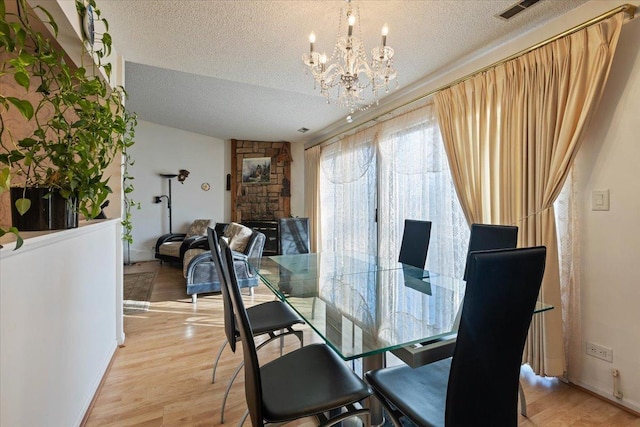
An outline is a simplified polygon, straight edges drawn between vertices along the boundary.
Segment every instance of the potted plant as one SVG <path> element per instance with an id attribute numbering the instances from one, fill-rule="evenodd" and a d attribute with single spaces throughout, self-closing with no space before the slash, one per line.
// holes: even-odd
<path id="1" fill-rule="evenodd" d="M 48 228 L 65 228 L 77 226 L 77 213 L 88 219 L 96 217 L 101 211 L 101 206 L 111 192 L 105 170 L 120 154 L 124 156 L 124 181 L 132 179 L 126 168 L 132 163 L 126 150 L 133 144 L 136 116 L 126 110 L 124 104 L 126 93 L 122 87 L 112 88 L 100 73 L 100 68 L 109 80 L 111 73 L 111 64 L 104 61 L 111 54 L 111 36 L 105 31 L 94 47 L 87 41 L 83 47 L 94 55 L 89 68 L 68 63 L 62 50 L 57 43 L 57 25 L 50 13 L 40 6 L 35 7 L 47 17 L 44 22 L 55 37 L 51 37 L 37 29 L 38 19 L 27 5 L 26 0 L 17 0 L 17 14 L 5 11 L 5 2 L 0 3 L 0 79 L 5 79 L 0 97 L 0 192 L 11 187 L 13 208 L 17 216 L 26 216 L 36 202 L 44 201 L 52 207 L 55 199 L 60 198 L 72 217 Z M 84 1 L 76 0 L 76 7 L 82 17 L 90 7 L 96 20 L 108 30 L 108 23 L 101 15 L 93 0 Z M 124 182 L 126 220 L 129 208 L 136 205 L 127 198 L 132 190 L 131 182 Z M 129 220 L 125 224 L 125 238 L 130 239 L 131 224 Z M 24 225 L 8 230 L 0 230 L 0 234 L 26 229 Z M 31 192 L 38 194 L 33 198 L 28 197 Z"/>

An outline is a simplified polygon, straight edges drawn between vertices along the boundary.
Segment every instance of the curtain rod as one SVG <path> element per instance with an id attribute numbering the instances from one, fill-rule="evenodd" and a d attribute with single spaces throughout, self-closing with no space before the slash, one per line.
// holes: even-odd
<path id="1" fill-rule="evenodd" d="M 378 120 L 383 116 L 402 108 L 431 96 L 438 92 L 449 88 L 478 74 L 480 74 L 490 69 L 519 57 L 564 37 L 572 34 L 592 25 L 609 18 L 621 12 L 626 12 L 630 20 L 634 19 L 637 7 L 630 4 L 623 4 L 602 14 L 588 20 L 534 45 L 468 74 L 453 81 L 412 99 L 400 105 L 385 111 L 374 117 L 364 122 L 351 127 L 337 134 L 335 134 L 305 149 L 305 151 L 318 145 L 321 145 L 340 135 L 348 133 L 364 125 L 369 122 Z"/>

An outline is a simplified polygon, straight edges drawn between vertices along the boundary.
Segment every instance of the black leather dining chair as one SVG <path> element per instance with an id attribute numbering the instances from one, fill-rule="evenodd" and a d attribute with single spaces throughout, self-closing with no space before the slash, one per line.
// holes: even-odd
<path id="1" fill-rule="evenodd" d="M 309 225 L 309 218 L 280 218 L 278 221 L 278 252 L 280 255 L 299 254 L 305 254 L 310 252 Z"/>
<path id="2" fill-rule="evenodd" d="M 261 427 L 266 423 L 280 423 L 311 416 L 319 417 L 322 426 L 333 425 L 353 416 L 368 416 L 369 411 L 361 406 L 360 402 L 371 395 L 371 389 L 325 344 L 312 344 L 293 351 L 270 362 L 260 366 L 253 336 L 255 335 L 235 277 L 231 252 L 225 242 L 221 242 L 221 262 L 226 267 L 225 273 L 242 345 L 245 364 L 245 393 L 251 424 L 255 427 Z M 244 424 L 247 414 L 240 424 Z"/>
<path id="3" fill-rule="evenodd" d="M 517 226 L 482 224 L 475 223 L 471 225 L 469 244 L 467 254 L 477 251 L 516 248 L 517 244 L 518 230 Z M 468 267 L 469 261 L 467 258 L 463 279 L 467 281 Z"/>
<path id="4" fill-rule="evenodd" d="M 463 279 L 467 280 L 469 261 L 469 255 L 473 252 L 488 250 L 505 249 L 515 249 L 517 245 L 518 226 L 513 226 L 480 224 L 475 223 L 471 225 L 467 257 Z M 452 356 L 454 349 L 457 334 L 454 332 L 446 336 L 441 337 L 430 342 L 422 343 L 421 354 L 421 360 L 425 363 L 431 363 Z"/>
<path id="5" fill-rule="evenodd" d="M 246 312 L 252 325 L 253 336 L 269 336 L 266 340 L 261 342 L 257 349 L 261 348 L 275 339 L 282 338 L 288 335 L 295 335 L 303 346 L 303 331 L 293 330 L 293 325 L 305 323 L 288 305 L 280 301 L 270 301 L 248 308 Z M 239 332 L 236 328 L 232 304 L 225 275 L 220 273 L 225 268 L 220 261 L 220 249 L 218 236 L 214 229 L 208 227 L 207 234 L 211 255 L 220 279 L 223 304 L 224 327 L 226 339 L 219 351 L 213 367 L 212 378 L 212 383 L 215 382 L 216 369 L 224 348 L 228 343 L 231 349 L 235 353 L 237 342 L 240 338 Z M 229 382 L 223 398 L 221 409 L 221 423 L 224 423 L 224 415 L 227 398 L 233 383 L 244 363 L 243 361 L 236 369 Z"/>
<path id="6" fill-rule="evenodd" d="M 453 357 L 413 369 L 405 365 L 366 372 L 365 377 L 384 406 L 396 427 L 401 427 L 400 418 L 405 416 L 418 426 L 516 426 L 518 420 L 517 409 L 519 376 L 523 349 L 544 273 L 546 247 L 474 252 L 470 254 L 468 279 L 459 331 Z"/>
<path id="7" fill-rule="evenodd" d="M 398 262 L 410 265 L 424 270 L 428 250 L 432 223 L 428 221 L 405 219 L 404 228 L 399 257 Z"/>

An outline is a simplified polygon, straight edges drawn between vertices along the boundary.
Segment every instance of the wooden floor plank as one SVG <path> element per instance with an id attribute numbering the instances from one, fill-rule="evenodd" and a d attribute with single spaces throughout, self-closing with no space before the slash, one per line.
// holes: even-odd
<path id="1" fill-rule="evenodd" d="M 241 360 L 241 348 L 236 355 L 226 348 L 219 365 L 215 384 L 211 383 L 212 364 L 224 339 L 223 309 L 220 294 L 200 295 L 195 306 L 187 294 L 181 268 L 155 262 L 144 262 L 125 267 L 125 272 L 157 271 L 149 311 L 125 316 L 124 323 L 126 338 L 125 345 L 118 349 L 100 392 L 86 420 L 86 426 L 130 426 L 151 427 L 160 426 L 203 427 L 220 425 L 220 406 L 227 382 Z M 527 399 L 529 418 L 520 417 L 519 426 L 601 426 L 640 427 L 640 419 L 596 397 L 556 380 L 544 379 L 525 373 L 522 378 Z M 233 385 L 227 404 L 225 426 L 236 426 L 246 410 L 242 374 Z M 263 286 L 259 286 L 253 297 L 245 296 L 246 305 L 272 300 L 274 296 Z M 271 343 L 261 350 L 259 355 L 261 363 L 279 356 L 279 343 Z M 287 337 L 284 351 L 291 351 L 300 345 L 295 337 Z M 309 328 L 305 328 L 305 344 L 321 341 Z M 315 426 L 314 420 L 307 419 L 288 424 L 292 426 Z"/>

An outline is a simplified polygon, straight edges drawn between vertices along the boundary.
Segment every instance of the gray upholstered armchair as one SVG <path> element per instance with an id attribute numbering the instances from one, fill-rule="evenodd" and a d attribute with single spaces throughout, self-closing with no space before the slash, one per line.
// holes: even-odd
<path id="1" fill-rule="evenodd" d="M 237 223 L 230 223 L 226 229 L 222 238 L 226 239 L 233 252 L 235 270 L 240 287 L 248 287 L 252 293 L 252 288 L 258 285 L 259 281 L 257 274 L 253 273 L 248 264 L 248 258 L 261 258 L 266 238 L 264 234 Z M 200 244 L 201 248 L 188 250 L 185 255 L 184 274 L 187 284 L 187 294 L 192 296 L 192 302 L 196 303 L 198 293 L 220 292 L 220 283 L 218 272 L 212 259 L 208 244 L 206 240 Z"/>

